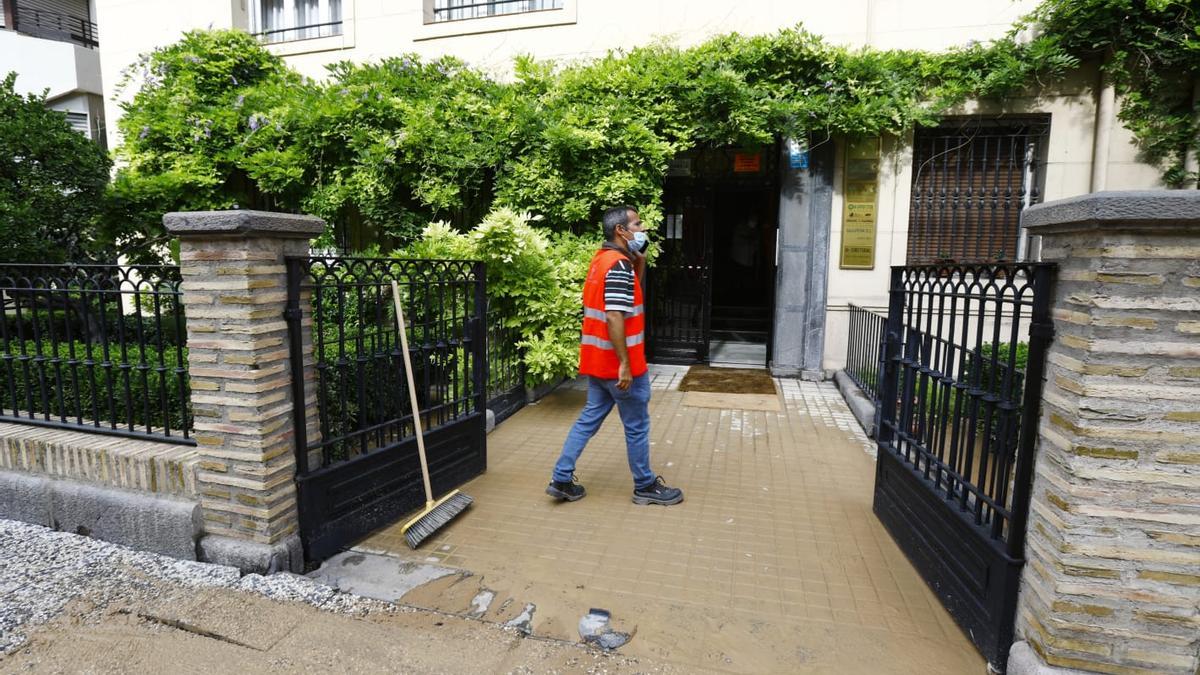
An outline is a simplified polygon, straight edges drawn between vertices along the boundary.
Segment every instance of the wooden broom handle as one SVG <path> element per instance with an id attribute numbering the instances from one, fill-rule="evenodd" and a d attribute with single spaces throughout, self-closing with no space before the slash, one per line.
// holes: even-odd
<path id="1" fill-rule="evenodd" d="M 403 313 L 401 299 L 397 282 L 393 280 L 391 284 L 397 319 L 407 382 L 409 391 L 419 456 L 427 502 L 434 502 L 430 479 L 430 474 L 423 439 L 423 431 L 419 413 L 419 407 L 415 387 L 406 333 L 406 324 Z"/>

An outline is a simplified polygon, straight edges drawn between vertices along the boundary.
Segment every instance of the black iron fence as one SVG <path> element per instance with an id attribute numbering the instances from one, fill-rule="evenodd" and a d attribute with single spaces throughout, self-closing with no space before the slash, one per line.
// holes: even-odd
<path id="1" fill-rule="evenodd" d="M 518 345 L 521 339 L 520 330 L 504 325 L 502 318 L 493 313 L 488 313 L 486 318 L 487 328 L 487 407 L 494 412 L 498 424 L 525 405 L 525 370 L 522 350 Z"/>
<path id="2" fill-rule="evenodd" d="M 849 304 L 849 332 L 845 371 L 853 382 L 874 400 L 878 398 L 879 388 L 879 377 L 881 373 L 883 339 L 886 317 L 858 306 Z"/>
<path id="3" fill-rule="evenodd" d="M 310 292 L 312 307 L 312 340 L 317 378 L 315 382 L 320 438 L 306 445 L 310 453 L 320 451 L 321 467 L 335 464 L 412 437 L 414 431 L 390 282 L 399 283 L 409 331 L 408 337 L 423 425 L 429 430 L 483 409 L 486 363 L 476 351 L 483 339 L 480 329 L 483 302 L 483 264 L 474 262 L 322 257 L 289 259 L 289 306 L 299 307 L 301 293 Z M 301 471 L 319 468 L 302 466 Z"/>
<path id="4" fill-rule="evenodd" d="M 173 266 L 63 265 L 0 264 L 0 420 L 175 442 L 188 443 L 191 426 L 184 319 L 180 297 L 178 268 Z"/>
<path id="5" fill-rule="evenodd" d="M 15 30 L 30 36 L 77 44 L 84 47 L 98 48 L 98 33 L 96 24 L 87 18 L 70 15 L 55 11 L 26 7 L 18 4 L 14 15 Z"/>
<path id="6" fill-rule="evenodd" d="M 1054 267 L 1048 264 L 982 265 L 893 267 L 878 403 L 880 413 L 875 511 L 991 663 L 1002 672 L 1009 647 L 1024 546 L 1045 355 L 1052 335 L 1050 304 Z"/>
<path id="7" fill-rule="evenodd" d="M 394 280 L 400 286 L 415 387 L 433 491 L 438 496 L 486 470 L 484 408 L 487 391 L 484 314 L 485 300 L 485 266 L 479 262 L 316 257 L 288 258 L 288 295 L 286 315 L 289 325 L 296 438 L 297 492 L 301 533 L 309 560 L 323 559 L 425 502 L 413 417 L 391 285 Z M 320 438 L 308 438 L 309 392 L 314 394 Z M 316 378 L 311 384 L 303 378 L 310 339 Z"/>

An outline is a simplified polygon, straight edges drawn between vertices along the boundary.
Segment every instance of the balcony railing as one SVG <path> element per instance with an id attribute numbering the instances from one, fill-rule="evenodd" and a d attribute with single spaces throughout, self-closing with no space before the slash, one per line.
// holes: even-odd
<path id="1" fill-rule="evenodd" d="M 275 43 L 342 35 L 343 31 L 343 21 L 336 21 L 291 27 L 266 30 L 255 34 L 262 43 Z"/>
<path id="2" fill-rule="evenodd" d="M 479 0 L 475 1 L 465 0 L 435 0 L 432 12 L 435 23 L 493 16 L 559 9 L 563 9 L 563 0 Z"/>
<path id="3" fill-rule="evenodd" d="M 98 48 L 98 33 L 96 24 L 88 19 L 52 11 L 23 7 L 18 5 L 15 12 L 13 29 L 18 32 L 29 36 L 76 44 L 88 48 Z"/>

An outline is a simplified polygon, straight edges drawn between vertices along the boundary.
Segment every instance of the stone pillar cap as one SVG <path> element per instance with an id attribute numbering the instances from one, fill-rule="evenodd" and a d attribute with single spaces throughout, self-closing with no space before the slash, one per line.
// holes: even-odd
<path id="1" fill-rule="evenodd" d="M 222 210 L 212 211 L 172 212 L 164 214 L 163 223 L 168 233 L 179 236 L 259 236 L 279 238 L 312 238 L 324 232 L 325 221 L 314 216 L 252 210 Z"/>
<path id="2" fill-rule="evenodd" d="M 1200 190 L 1162 190 L 1103 191 L 1034 205 L 1022 214 L 1022 225 L 1033 234 L 1086 230 L 1157 229 L 1188 229 L 1200 227 Z"/>

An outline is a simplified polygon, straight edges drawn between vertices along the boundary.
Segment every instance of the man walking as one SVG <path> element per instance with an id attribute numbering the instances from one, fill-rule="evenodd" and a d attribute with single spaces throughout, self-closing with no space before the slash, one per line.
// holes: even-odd
<path id="1" fill-rule="evenodd" d="M 668 486 L 650 468 L 648 432 L 650 424 L 648 409 L 650 387 L 644 350 L 644 313 L 641 281 L 644 275 L 647 239 L 636 211 L 626 205 L 605 210 L 603 225 L 606 241 L 593 258 L 583 289 L 584 316 L 580 352 L 580 374 L 589 376 L 587 402 L 568 435 L 546 491 L 551 497 L 575 502 L 586 495 L 585 488 L 573 479 L 575 466 L 587 443 L 598 430 L 615 404 L 625 431 L 628 459 L 634 482 L 633 503 L 644 505 L 651 504 L 672 505 L 683 501 L 682 490 Z"/>

